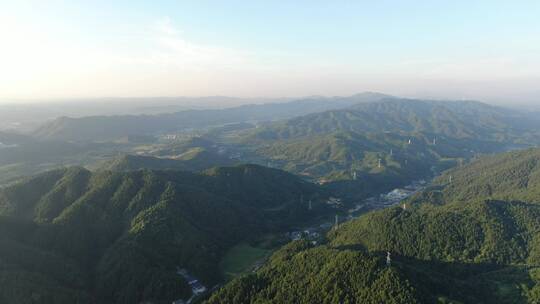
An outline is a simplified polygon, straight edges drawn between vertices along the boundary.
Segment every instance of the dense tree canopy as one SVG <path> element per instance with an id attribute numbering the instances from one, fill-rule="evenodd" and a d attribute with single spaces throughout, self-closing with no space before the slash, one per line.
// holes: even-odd
<path id="1" fill-rule="evenodd" d="M 0 272 L 0 280 L 13 288 L 0 290 L 0 298 L 10 303 L 32 303 L 36 297 L 43 303 L 82 303 L 96 301 L 103 303 L 136 303 L 143 300 L 166 304 L 179 298 L 188 298 L 192 292 L 176 271 L 176 267 L 186 268 L 206 284 L 214 284 L 222 279 L 218 270 L 219 261 L 227 249 L 237 243 L 268 231 L 278 231 L 322 211 L 323 205 L 310 211 L 300 197 L 315 199 L 324 195 L 317 187 L 282 171 L 250 165 L 236 167 L 218 168 L 200 174 L 178 171 L 151 171 L 147 170 L 124 172 L 103 171 L 95 173 L 77 167 L 47 172 L 11 186 L 0 191 L 0 267 L 6 271 Z M 26 289 L 34 292 L 25 294 Z"/>
<path id="2" fill-rule="evenodd" d="M 393 303 L 494 303 L 538 303 L 540 299 L 540 207 L 536 193 L 538 150 L 528 150 L 484 158 L 463 167 L 452 170 L 435 181 L 435 185 L 407 201 L 405 209 L 401 206 L 370 212 L 329 232 L 328 244 L 312 248 L 306 243 L 292 244 L 275 254 L 267 265 L 256 273 L 229 283 L 210 299 L 208 303 L 233 303 L 237 300 L 247 303 L 279 303 L 283 300 L 299 303 L 371 303 Z M 382 299 L 374 284 L 381 281 L 391 297 Z M 383 268 L 386 251 L 391 253 L 391 267 Z M 474 189 L 486 189 L 490 183 L 494 192 L 488 193 Z M 489 177 L 480 178 L 485 169 Z M 452 183 L 447 182 L 450 174 L 454 177 Z M 331 265 L 332 271 L 326 271 L 325 265 Z M 487 199 L 491 196 L 506 199 Z M 365 265 L 379 265 L 371 268 Z M 364 276 L 372 278 L 366 281 Z"/>

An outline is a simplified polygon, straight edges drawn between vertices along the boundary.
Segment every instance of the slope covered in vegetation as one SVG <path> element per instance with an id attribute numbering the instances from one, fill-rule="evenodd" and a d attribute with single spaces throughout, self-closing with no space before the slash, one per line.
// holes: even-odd
<path id="1" fill-rule="evenodd" d="M 387 98 L 378 101 L 358 104 L 347 108 L 306 115 L 261 126 L 255 129 L 241 131 L 239 145 L 250 151 L 248 161 L 259 161 L 322 182 L 332 182 L 328 187 L 337 191 L 337 195 L 357 200 L 371 194 L 361 189 L 372 189 L 376 192 L 407 184 L 415 179 L 428 178 L 457 163 L 463 159 L 469 159 L 479 154 L 505 151 L 517 145 L 524 145 L 540 142 L 540 133 L 535 131 L 540 124 L 540 120 L 526 113 L 514 111 L 471 101 L 439 101 Z M 351 189 L 360 189 L 361 195 L 351 196 Z"/>
<path id="2" fill-rule="evenodd" d="M 37 298 L 43 303 L 82 303 L 96 301 L 102 303 L 135 303 L 143 301 L 167 303 L 180 298 L 186 299 L 192 294 L 186 283 L 176 272 L 176 267 L 185 268 L 208 285 L 215 284 L 222 279 L 219 273 L 219 262 L 229 247 L 268 231 L 278 231 L 313 215 L 324 207 L 320 205 L 310 211 L 300 198 L 314 198 L 322 196 L 317 187 L 279 170 L 250 165 L 228 168 L 218 168 L 199 174 L 177 171 L 90 172 L 80 167 L 47 172 L 0 191 L 0 242 L 0 267 L 6 270 L 1 272 L 0 281 L 9 283 L 10 289 L 1 288 L 0 298 L 10 303 L 31 303 Z"/>
<path id="3" fill-rule="evenodd" d="M 260 270 L 256 273 L 233 280 L 209 299 L 207 303 L 343 303 L 418 303 L 418 296 L 414 289 L 396 269 L 385 267 L 380 258 L 351 250 L 341 250 L 324 246 L 313 248 L 306 242 L 299 241 L 289 244 L 273 255 L 270 261 Z"/>
<path id="4" fill-rule="evenodd" d="M 370 213 L 346 224 L 329 235 L 334 246 L 359 246 L 371 252 L 390 251 L 400 256 L 417 259 L 431 263 L 463 263 L 472 268 L 482 265 L 486 266 L 482 276 L 490 276 L 491 283 L 498 286 L 495 291 L 503 294 L 510 289 L 518 290 L 522 300 L 514 299 L 515 303 L 537 303 L 540 299 L 540 206 L 538 202 L 537 183 L 538 169 L 537 165 L 539 149 L 529 149 L 480 158 L 468 165 L 450 170 L 436 180 L 434 186 L 410 199 L 406 204 L 406 210 L 399 207 Z M 515 272 L 507 269 L 520 269 L 522 274 L 514 277 Z M 505 269 L 494 273 L 492 267 Z"/>
<path id="5" fill-rule="evenodd" d="M 528 150 L 487 157 L 460 168 L 452 170 L 438 180 L 434 186 L 410 199 L 404 205 L 371 212 L 342 225 L 328 233 L 328 244 L 312 248 L 303 248 L 287 258 L 278 258 L 284 254 L 277 254 L 266 267 L 255 274 L 233 281 L 210 299 L 210 303 L 232 303 L 236 297 L 250 303 L 268 302 L 277 304 L 281 299 L 276 296 L 299 289 L 309 296 L 296 295 L 300 303 L 391 302 L 392 299 L 381 300 L 380 295 L 372 294 L 366 298 L 356 290 L 373 291 L 372 284 L 382 273 L 375 268 L 366 269 L 359 266 L 366 259 L 375 258 L 381 266 L 387 251 L 391 253 L 392 265 L 390 269 L 398 275 L 388 278 L 387 290 L 407 282 L 408 289 L 395 289 L 391 296 L 401 299 L 408 303 L 534 303 L 540 302 L 540 209 L 535 192 L 537 150 Z M 493 184 L 492 200 L 485 192 L 472 190 L 485 188 L 483 184 L 489 180 L 497 180 L 501 188 Z M 326 263 L 334 263 L 331 268 L 340 276 L 334 277 L 335 273 L 322 271 L 311 273 L 311 269 L 321 269 L 314 266 Z M 349 277 L 349 270 L 372 276 L 372 280 L 366 281 L 359 277 Z M 318 295 L 318 290 L 325 290 L 324 282 L 341 282 L 342 277 L 345 282 L 333 284 L 334 288 Z M 357 255 L 353 262 L 336 258 L 344 253 Z M 484 169 L 489 169 L 489 179 L 476 178 Z M 454 177 L 452 183 L 448 183 L 448 173 Z M 318 252 L 320 256 L 314 257 L 313 252 Z"/>
<path id="6" fill-rule="evenodd" d="M 451 204 L 440 206 L 425 204 L 410 207 L 405 210 L 399 207 L 392 208 L 382 211 L 370 213 L 354 221 L 344 224 L 342 228 L 331 233 L 332 244 L 337 246 L 350 245 L 359 245 L 370 251 L 390 251 L 397 254 L 427 260 L 454 261 L 469 263 L 524 264 L 540 264 L 540 206 L 521 202 L 489 201 L 477 201 L 466 204 Z"/>
<path id="7" fill-rule="evenodd" d="M 436 188 L 442 190 L 441 194 L 445 201 L 464 201 L 481 198 L 486 199 L 488 198 L 506 200 L 520 200 L 535 203 L 540 203 L 540 149 L 529 149 L 483 157 L 463 167 L 450 170 L 435 180 L 434 183 L 442 187 Z"/>
<path id="8" fill-rule="evenodd" d="M 525 267 L 475 263 L 471 264 L 455 262 L 429 261 L 392 254 L 391 266 L 386 265 L 384 252 L 367 252 L 358 246 L 339 246 L 327 245 L 315 246 L 303 241 L 291 243 L 275 253 L 265 266 L 255 273 L 234 279 L 214 294 L 206 303 L 336 303 L 499 303 L 537 303 L 540 287 L 534 285 L 540 278 L 538 269 L 529 270 Z"/>
<path id="9" fill-rule="evenodd" d="M 536 117 L 527 113 L 515 111 L 472 101 L 437 101 L 391 98 L 375 102 L 358 104 L 349 108 L 310 114 L 275 123 L 267 128 L 256 131 L 254 135 L 262 139 L 276 139 L 295 138 L 334 132 L 338 130 L 358 132 L 427 132 L 453 138 L 472 139 L 487 141 L 528 143 L 532 141 L 539 142 L 539 134 L 536 130 L 540 123 Z"/>

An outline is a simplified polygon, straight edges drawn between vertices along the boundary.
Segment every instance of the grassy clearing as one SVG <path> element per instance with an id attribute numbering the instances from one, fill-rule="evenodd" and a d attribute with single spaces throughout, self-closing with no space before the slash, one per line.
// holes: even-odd
<path id="1" fill-rule="evenodd" d="M 245 243 L 242 243 L 235 246 L 229 250 L 223 259 L 220 266 L 222 272 L 227 280 L 229 280 L 237 276 L 250 271 L 256 264 L 265 260 L 272 252 L 272 250 L 253 247 Z"/>

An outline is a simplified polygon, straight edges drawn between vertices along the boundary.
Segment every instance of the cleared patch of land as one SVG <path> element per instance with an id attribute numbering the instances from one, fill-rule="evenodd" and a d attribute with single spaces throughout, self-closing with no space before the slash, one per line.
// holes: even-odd
<path id="1" fill-rule="evenodd" d="M 221 270 L 227 280 L 229 280 L 237 276 L 249 271 L 259 263 L 265 260 L 272 252 L 273 250 L 254 247 L 246 243 L 242 243 L 235 246 L 228 251 L 221 263 Z"/>

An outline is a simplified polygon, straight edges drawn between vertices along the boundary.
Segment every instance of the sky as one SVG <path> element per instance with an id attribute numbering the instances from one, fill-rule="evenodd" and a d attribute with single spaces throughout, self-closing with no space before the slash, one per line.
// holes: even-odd
<path id="1" fill-rule="evenodd" d="M 160 1 L 82 0 L 54 1 L 0 0 L 0 100 L 7 102 L 30 99 L 112 97 L 191 96 L 283 97 L 317 95 L 349 95 L 365 91 L 375 91 L 409 97 L 479 99 L 502 103 L 540 103 L 540 1 L 476 1 L 472 0 L 348 1 L 259 1 L 255 0 L 235 1 Z"/>

